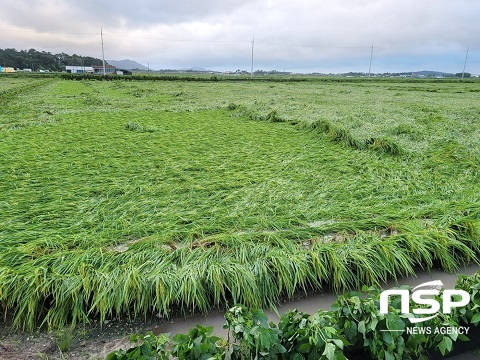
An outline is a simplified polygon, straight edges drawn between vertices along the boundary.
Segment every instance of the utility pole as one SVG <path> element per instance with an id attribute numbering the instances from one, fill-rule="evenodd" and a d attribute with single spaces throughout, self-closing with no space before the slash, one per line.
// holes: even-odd
<path id="1" fill-rule="evenodd" d="M 462 73 L 462 80 L 463 82 L 466 67 L 468 55 L 469 50 L 469 46 L 468 45 L 465 58 L 464 65 Z"/>
<path id="2" fill-rule="evenodd" d="M 101 26 L 101 34 L 100 32 L 101 37 L 102 53 L 103 70 L 103 74 L 105 77 L 106 73 L 105 65 L 104 52 L 104 48 L 103 35 L 103 31 Z"/>
<path id="3" fill-rule="evenodd" d="M 252 39 L 251 56 L 251 79 L 253 79 L 253 72 L 254 56 L 254 36 Z"/>
<path id="4" fill-rule="evenodd" d="M 370 60 L 369 69 L 368 76 L 370 79 L 371 73 L 371 69 L 373 54 L 374 45 L 373 42 L 371 48 Z"/>

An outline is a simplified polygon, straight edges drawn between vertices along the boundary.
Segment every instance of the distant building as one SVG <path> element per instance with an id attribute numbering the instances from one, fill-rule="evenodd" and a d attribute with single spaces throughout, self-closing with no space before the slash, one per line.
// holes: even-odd
<path id="1" fill-rule="evenodd" d="M 1 72 L 6 73 L 11 73 L 15 72 L 15 69 L 12 67 L 2 67 L 4 68 L 0 68 L 2 69 Z"/>
<path id="2" fill-rule="evenodd" d="M 116 74 L 119 75 L 132 75 L 132 71 L 131 70 L 121 69 L 117 68 L 116 70 Z"/>
<path id="3" fill-rule="evenodd" d="M 66 66 L 66 73 L 85 74 L 98 74 L 102 75 L 103 73 L 103 65 L 95 65 L 91 66 Z M 105 73 L 106 75 L 115 74 L 117 70 L 115 66 L 105 64 Z"/>
<path id="4" fill-rule="evenodd" d="M 105 74 L 115 74 L 116 72 L 116 67 L 111 65 L 106 64 L 105 67 Z M 93 65 L 92 67 L 94 71 L 95 74 L 103 74 L 103 65 Z"/>
<path id="5" fill-rule="evenodd" d="M 89 66 L 66 66 L 66 71 L 67 73 L 80 74 L 93 74 L 94 72 L 94 71 L 93 67 Z"/>

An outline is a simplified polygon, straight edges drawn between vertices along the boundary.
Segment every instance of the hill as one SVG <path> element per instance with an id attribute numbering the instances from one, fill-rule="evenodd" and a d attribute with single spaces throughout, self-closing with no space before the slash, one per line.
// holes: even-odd
<path id="1" fill-rule="evenodd" d="M 106 60 L 109 64 L 121 69 L 131 70 L 134 69 L 144 70 L 148 70 L 149 69 L 145 66 L 135 61 L 129 59 L 126 59 L 122 60 Z"/>
<path id="2" fill-rule="evenodd" d="M 419 71 L 413 72 L 411 73 L 417 76 L 435 77 L 438 76 L 454 76 L 454 74 L 450 73 L 436 71 L 432 71 L 424 70 L 423 71 Z"/>
<path id="3" fill-rule="evenodd" d="M 206 72 L 211 71 L 202 67 L 194 66 L 192 67 L 186 68 L 182 68 L 179 70 L 184 71 L 201 72 Z"/>

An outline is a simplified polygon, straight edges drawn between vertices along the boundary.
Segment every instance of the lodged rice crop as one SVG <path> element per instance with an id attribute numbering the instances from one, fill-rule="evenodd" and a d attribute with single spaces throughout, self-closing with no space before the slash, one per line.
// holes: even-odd
<path id="1" fill-rule="evenodd" d="M 136 317 L 157 313 L 167 316 L 174 310 L 201 311 L 238 302 L 251 306 L 272 306 L 299 291 L 307 292 L 324 288 L 340 291 L 415 273 L 415 269 L 439 267 L 452 272 L 462 264 L 477 260 L 480 240 L 478 170 L 478 122 L 472 121 L 480 111 L 471 101 L 478 84 L 422 84 L 438 92 L 425 91 L 416 83 L 319 83 L 152 82 L 39 80 L 34 90 L 12 91 L 0 110 L 0 307 L 3 317 L 12 317 L 14 326 L 31 329 L 43 323 L 54 329 L 69 323 L 88 322 L 91 318 Z M 5 88 L 23 86 L 24 79 L 9 79 Z"/>

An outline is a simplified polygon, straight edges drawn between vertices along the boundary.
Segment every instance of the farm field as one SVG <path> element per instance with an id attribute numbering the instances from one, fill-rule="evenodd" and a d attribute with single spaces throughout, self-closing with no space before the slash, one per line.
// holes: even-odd
<path id="1" fill-rule="evenodd" d="M 480 242 L 480 82 L 318 81 L 102 81 L 0 77 L 0 310 L 2 317 L 13 316 L 13 326 L 31 330 L 42 324 L 52 329 L 97 318 L 137 317 L 152 313 L 167 316 L 174 310 L 203 311 L 237 302 L 250 306 L 271 306 L 299 291 L 353 289 L 365 284 L 377 284 L 402 275 L 413 274 L 416 268 L 440 267 L 449 272 L 477 258 Z"/>

